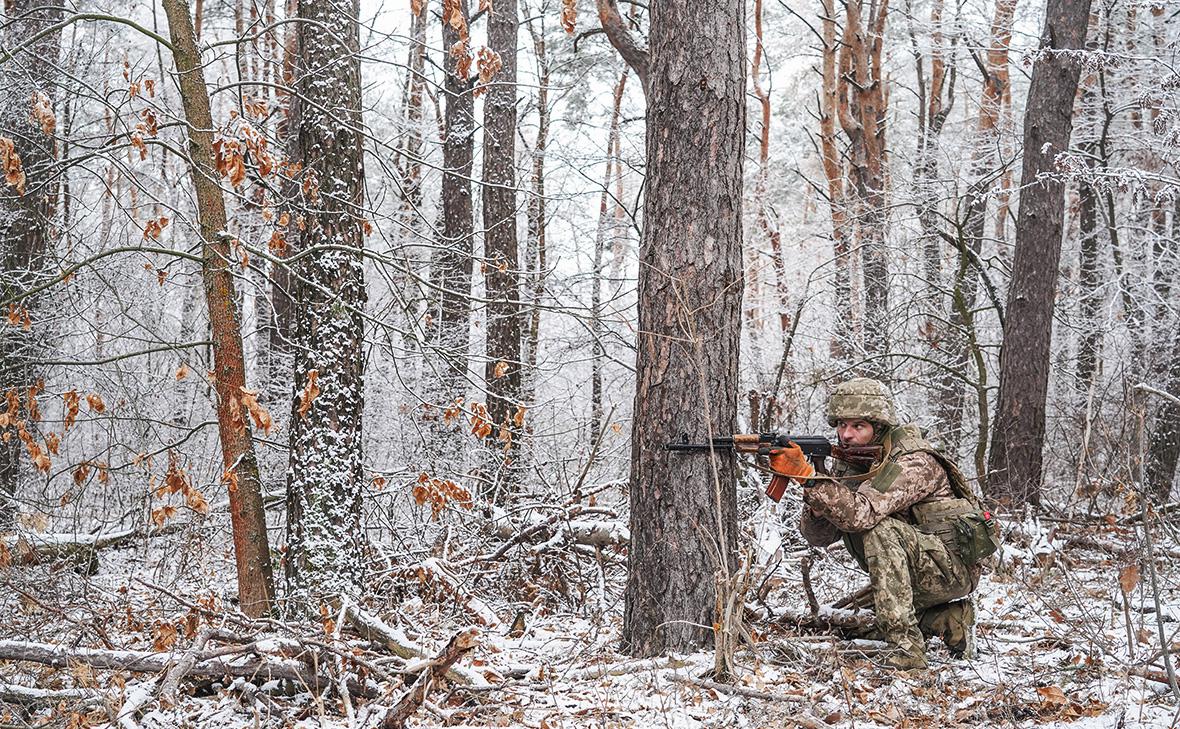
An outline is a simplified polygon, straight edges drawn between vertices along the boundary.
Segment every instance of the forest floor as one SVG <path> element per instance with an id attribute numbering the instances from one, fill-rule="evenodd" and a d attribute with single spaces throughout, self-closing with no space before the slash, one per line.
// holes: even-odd
<path id="1" fill-rule="evenodd" d="M 477 646 L 458 661 L 454 681 L 439 681 L 407 726 L 604 727 L 918 727 L 985 726 L 1174 727 L 1180 716 L 1161 658 L 1161 629 L 1173 647 L 1180 624 L 1180 543 L 1172 526 L 1155 522 L 1154 574 L 1132 519 L 1025 524 L 1009 530 L 1002 560 L 983 580 L 977 593 L 978 655 L 973 661 L 953 660 L 937 640 L 930 643 L 931 670 L 907 675 L 875 666 L 879 643 L 847 640 L 799 625 L 810 618 L 802 578 L 807 559 L 810 586 L 824 606 L 866 584 L 863 576 L 839 549 L 811 552 L 785 544 L 786 556 L 762 586 L 770 588 L 750 613 L 763 612 L 749 626 L 753 640 L 736 653 L 737 682 L 721 685 L 704 678 L 715 664 L 713 652 L 639 661 L 619 654 L 623 574 L 619 554 L 606 549 L 520 555 L 520 573 L 464 573 L 440 558 L 427 558 L 416 568 L 391 572 L 360 606 L 401 644 L 418 648 L 421 657 L 397 657 L 379 635 L 352 633 L 346 611 L 306 623 L 251 623 L 226 608 L 233 561 L 207 530 L 142 539 L 102 550 L 93 575 L 55 563 L 19 564 L 22 547 L 10 541 L 0 573 L 0 654 L 7 658 L 45 643 L 57 646 L 60 666 L 0 659 L 0 725 L 7 727 L 243 727 L 274 726 L 377 727 L 388 709 L 407 693 L 404 676 L 412 676 L 460 630 L 478 624 Z M 119 671 L 144 657 L 127 651 L 164 655 L 168 667 L 189 658 L 302 669 L 302 676 L 326 676 L 333 688 L 351 678 L 347 707 L 338 690 L 307 691 L 307 681 L 186 677 L 174 702 L 168 702 L 162 670 Z M 857 621 L 862 615 L 823 608 L 820 614 Z"/>

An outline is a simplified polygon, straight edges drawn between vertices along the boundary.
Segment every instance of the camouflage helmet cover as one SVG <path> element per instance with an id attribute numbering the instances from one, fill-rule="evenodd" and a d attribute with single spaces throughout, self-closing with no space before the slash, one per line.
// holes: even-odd
<path id="1" fill-rule="evenodd" d="M 836 386 L 829 399 L 827 413 L 829 424 L 834 427 L 838 420 L 862 419 L 895 427 L 899 424 L 892 394 L 886 385 L 877 380 L 866 378 L 855 378 Z"/>

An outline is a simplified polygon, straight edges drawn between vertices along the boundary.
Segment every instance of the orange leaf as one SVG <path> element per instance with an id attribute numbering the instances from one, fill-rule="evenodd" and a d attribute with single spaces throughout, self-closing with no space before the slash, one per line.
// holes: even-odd
<path id="1" fill-rule="evenodd" d="M 507 362 L 501 360 L 494 365 L 493 374 L 494 378 L 501 378 L 506 375 L 508 368 Z"/>
<path id="2" fill-rule="evenodd" d="M 190 371 L 186 363 L 182 363 L 180 367 L 176 370 L 175 377 L 177 381 L 181 381 L 187 378 Z"/>
<path id="3" fill-rule="evenodd" d="M 23 169 L 20 155 L 16 152 L 15 145 L 12 139 L 5 137 L 0 137 L 0 167 L 3 171 L 6 183 L 17 191 L 18 196 L 24 196 L 26 178 Z"/>
<path id="4" fill-rule="evenodd" d="M 63 398 L 65 406 L 65 414 L 63 426 L 63 431 L 67 431 L 74 423 L 79 412 L 80 396 L 73 390 L 63 393 Z"/>
<path id="5" fill-rule="evenodd" d="M 312 404 L 321 391 L 316 382 L 318 375 L 318 370 L 313 369 L 307 372 L 308 381 L 303 391 L 300 396 L 300 402 L 298 412 L 301 418 L 305 417 L 312 406 Z"/>
<path id="6" fill-rule="evenodd" d="M 577 12 L 576 9 L 576 0 L 562 0 L 561 24 L 567 34 L 571 34 L 575 33 Z"/>
<path id="7" fill-rule="evenodd" d="M 241 387 L 241 400 L 248 410 L 253 420 L 256 427 L 262 429 L 264 434 L 268 434 L 273 424 L 272 419 L 268 412 L 257 400 L 258 392 Z"/>
<path id="8" fill-rule="evenodd" d="M 100 395 L 96 393 L 87 394 L 86 400 L 90 408 L 94 412 L 100 413 L 104 412 L 106 407 L 104 402 Z"/>

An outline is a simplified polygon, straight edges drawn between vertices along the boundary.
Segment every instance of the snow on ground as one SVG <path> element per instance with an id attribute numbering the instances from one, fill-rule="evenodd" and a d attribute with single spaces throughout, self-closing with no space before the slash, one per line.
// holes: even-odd
<path id="1" fill-rule="evenodd" d="M 953 660 L 936 640 L 930 644 L 930 671 L 903 675 L 873 665 L 877 643 L 810 631 L 777 621 L 752 621 L 755 648 L 738 652 L 739 679 L 730 687 L 703 679 L 714 665 L 712 652 L 639 661 L 619 654 L 623 574 L 617 559 L 607 563 L 606 578 L 569 592 L 585 598 L 512 602 L 511 582 L 474 590 L 475 614 L 406 583 L 384 595 L 368 595 L 362 605 L 432 655 L 485 609 L 499 613 L 497 628 L 482 627 L 479 647 L 460 661 L 489 684 L 469 690 L 437 687 L 409 726 L 630 727 L 1026 727 L 1175 727 L 1180 715 L 1160 662 L 1159 620 L 1170 643 L 1180 627 L 1180 570 L 1174 565 L 1180 546 L 1167 525 L 1155 528 L 1156 579 L 1152 578 L 1134 525 L 1046 523 L 1011 529 L 1001 563 L 982 582 L 978 595 L 978 655 L 974 661 Z M 215 617 L 231 606 L 228 553 L 199 534 L 181 534 L 102 551 L 99 573 L 88 576 L 62 565 L 11 565 L 0 571 L 0 639 L 47 642 L 79 647 L 184 652 L 200 629 L 212 626 L 241 630 Z M 0 683 L 25 687 L 25 694 L 0 701 L 0 724 L 7 726 L 96 726 L 185 727 L 374 727 L 406 688 L 365 677 L 378 694 L 369 701 L 353 696 L 351 725 L 335 695 L 316 696 L 277 681 L 257 687 L 243 679 L 189 683 L 177 706 L 166 707 L 150 695 L 137 715 L 126 710 L 155 689 L 160 677 L 76 666 L 58 669 L 27 663 L 0 662 Z M 784 531 L 783 558 L 765 603 L 778 615 L 806 613 L 799 541 Z M 812 554 L 811 582 L 821 603 L 828 604 L 866 583 L 839 548 Z M 395 672 L 407 665 L 368 642 L 346 634 L 347 650 L 380 670 Z M 330 639 L 315 623 L 288 630 L 280 625 L 251 637 Z M 523 634 L 508 635 L 518 612 L 524 621 Z M 44 701 L 30 700 L 29 691 L 48 692 Z M 291 642 L 280 640 L 261 644 L 269 649 Z"/>

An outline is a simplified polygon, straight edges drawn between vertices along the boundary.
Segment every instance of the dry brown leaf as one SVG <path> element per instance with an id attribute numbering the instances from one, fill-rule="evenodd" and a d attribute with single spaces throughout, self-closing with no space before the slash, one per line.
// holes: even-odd
<path id="1" fill-rule="evenodd" d="M 63 394 L 63 398 L 65 406 L 65 414 L 63 426 L 63 431 L 67 431 L 74 423 L 79 412 L 80 398 L 76 391 L 71 390 Z"/>
<path id="2" fill-rule="evenodd" d="M 1060 687 L 1054 686 L 1047 686 L 1045 687 L 1037 687 L 1036 692 L 1041 698 L 1042 704 L 1048 707 L 1062 706 L 1068 703 L 1068 699 Z"/>
<path id="3" fill-rule="evenodd" d="M 103 413 L 106 407 L 105 403 L 100 395 L 96 393 L 91 393 L 85 398 L 91 411 L 98 413 Z"/>
<path id="4" fill-rule="evenodd" d="M 272 419 L 268 412 L 257 400 L 258 392 L 241 387 L 241 401 L 245 405 L 251 416 L 256 427 L 261 429 L 264 434 L 268 434 L 273 424 Z"/>
<path id="5" fill-rule="evenodd" d="M 1119 583 L 1121 588 L 1124 593 L 1130 593 L 1134 591 L 1138 584 L 1140 579 L 1140 572 L 1138 564 L 1133 564 L 1121 569 L 1119 576 Z"/>
<path id="6" fill-rule="evenodd" d="M 13 140 L 6 137 L 0 137 L 0 168 L 3 172 L 6 183 L 15 189 L 19 196 L 24 196 L 26 179 L 20 156 L 17 152 Z"/>
<path id="7" fill-rule="evenodd" d="M 53 136 L 56 128 L 56 118 L 53 111 L 52 103 L 47 94 L 37 89 L 32 96 L 32 102 L 31 117 L 40 127 L 43 133 L 47 136 Z"/>
<path id="8" fill-rule="evenodd" d="M 577 12 L 576 9 L 576 0 L 562 0 L 561 24 L 567 34 L 571 34 L 575 33 Z"/>

